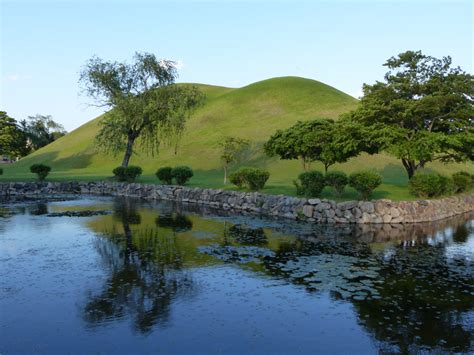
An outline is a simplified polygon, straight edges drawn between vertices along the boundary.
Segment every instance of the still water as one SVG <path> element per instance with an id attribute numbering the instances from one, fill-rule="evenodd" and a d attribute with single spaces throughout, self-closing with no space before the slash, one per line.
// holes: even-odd
<path id="1" fill-rule="evenodd" d="M 153 203 L 121 198 L 63 198 L 45 200 L 3 201 L 0 205 L 0 353 L 95 354 L 247 354 L 384 353 L 473 352 L 474 346 L 474 213 L 434 223 L 405 226 L 320 226 L 248 216 L 225 215 L 217 211 L 166 202 Z"/>

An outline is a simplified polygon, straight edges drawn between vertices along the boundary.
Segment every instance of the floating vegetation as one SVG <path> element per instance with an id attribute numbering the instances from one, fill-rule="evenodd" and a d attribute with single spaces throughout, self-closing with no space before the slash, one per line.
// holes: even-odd
<path id="1" fill-rule="evenodd" d="M 106 215 L 111 213 L 110 211 L 96 210 L 85 210 L 81 211 L 66 211 L 60 212 L 50 213 L 45 216 L 49 217 L 88 217 L 102 215 Z"/>
<path id="2" fill-rule="evenodd" d="M 222 246 L 215 244 L 214 245 L 198 247 L 199 252 L 206 254 L 211 255 L 222 261 L 227 262 L 249 263 L 250 262 L 261 262 L 263 258 L 271 258 L 275 256 L 275 253 L 269 249 L 253 246 Z"/>

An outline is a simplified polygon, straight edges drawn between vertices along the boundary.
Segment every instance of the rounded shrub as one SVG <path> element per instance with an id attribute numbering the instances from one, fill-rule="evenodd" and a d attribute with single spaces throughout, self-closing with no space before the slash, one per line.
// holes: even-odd
<path id="1" fill-rule="evenodd" d="M 370 170 L 365 170 L 367 171 L 362 171 L 356 172 L 350 175 L 349 180 L 349 185 L 359 192 L 362 199 L 366 200 L 370 198 L 374 189 L 375 189 L 381 184 L 382 180 L 382 176 L 378 173 Z"/>
<path id="2" fill-rule="evenodd" d="M 138 176 L 139 177 L 142 173 L 142 168 L 138 166 L 133 166 L 123 167 L 121 166 L 114 169 L 113 173 L 119 181 L 124 182 L 134 182 Z"/>
<path id="3" fill-rule="evenodd" d="M 298 178 L 299 181 L 294 181 L 297 188 L 297 194 L 306 196 L 311 197 L 315 197 L 320 195 L 324 188 L 326 183 L 324 175 L 318 171 L 307 171 L 309 172 L 304 172 L 299 175 Z"/>
<path id="4" fill-rule="evenodd" d="M 251 190 L 256 191 L 263 189 L 270 175 L 267 171 L 261 169 L 249 167 L 245 167 L 238 169 L 235 173 L 230 174 L 229 178 L 230 182 L 240 188 L 245 187 Z"/>
<path id="5" fill-rule="evenodd" d="M 343 192 L 345 187 L 348 183 L 348 178 L 346 174 L 342 172 L 336 171 L 332 172 L 328 172 L 325 177 L 326 185 L 331 187 L 339 197 Z"/>
<path id="6" fill-rule="evenodd" d="M 240 188 L 244 187 L 245 183 L 245 176 L 247 168 L 242 168 L 234 172 L 229 175 L 229 181 L 233 184 L 239 188 Z"/>
<path id="7" fill-rule="evenodd" d="M 39 181 L 43 181 L 47 176 L 51 170 L 51 167 L 48 166 L 43 164 L 34 164 L 30 166 L 30 172 L 36 174 L 37 174 L 38 179 Z"/>
<path id="8" fill-rule="evenodd" d="M 194 175 L 193 171 L 190 167 L 186 166 L 178 166 L 174 168 L 173 168 L 171 172 L 172 177 L 175 179 L 177 184 L 179 185 L 183 185 Z"/>
<path id="9" fill-rule="evenodd" d="M 452 192 L 454 188 L 453 185 L 453 181 L 449 178 L 436 173 L 419 172 L 412 176 L 409 182 L 409 192 L 415 196 L 424 198 L 431 197 L 436 197 L 444 194 L 448 194 Z"/>
<path id="10" fill-rule="evenodd" d="M 172 184 L 172 179 L 173 177 L 172 172 L 172 168 L 170 167 L 160 167 L 155 174 L 158 179 L 163 183 L 168 185 Z"/>
<path id="11" fill-rule="evenodd" d="M 454 192 L 457 193 L 461 193 L 466 191 L 471 188 L 473 183 L 473 179 L 471 175 L 468 173 L 464 171 L 460 171 L 453 174 L 452 177 L 454 188 Z"/>
<path id="12" fill-rule="evenodd" d="M 255 168 L 248 170 L 245 176 L 245 182 L 247 186 L 250 190 L 257 191 L 263 189 L 266 183 L 269 178 L 270 174 L 269 172 L 261 169 Z"/>

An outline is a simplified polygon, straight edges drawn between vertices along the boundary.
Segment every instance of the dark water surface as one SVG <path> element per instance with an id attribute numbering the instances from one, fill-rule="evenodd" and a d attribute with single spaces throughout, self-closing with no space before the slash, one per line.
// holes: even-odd
<path id="1" fill-rule="evenodd" d="M 246 216 L 226 216 L 218 212 L 190 206 L 122 199 L 82 198 L 33 201 L 5 201 L 0 204 L 0 354 L 40 353 L 55 354 L 129 354 L 144 353 L 185 354 L 243 354 L 388 353 L 473 352 L 474 348 L 474 214 L 433 223 L 404 226 L 320 226 Z M 78 216 L 80 211 L 101 211 L 101 215 Z M 60 216 L 67 210 L 69 216 Z"/>

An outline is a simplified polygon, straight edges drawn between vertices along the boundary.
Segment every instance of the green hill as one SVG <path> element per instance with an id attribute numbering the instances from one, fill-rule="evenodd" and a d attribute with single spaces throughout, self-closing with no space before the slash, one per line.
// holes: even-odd
<path id="1" fill-rule="evenodd" d="M 173 147 L 163 147 L 158 157 L 152 157 L 140 152 L 131 158 L 131 164 L 143 167 L 144 171 L 141 182 L 157 182 L 154 173 L 158 167 L 166 165 L 190 165 L 195 171 L 195 176 L 192 180 L 192 185 L 211 187 L 222 187 L 222 174 L 217 143 L 222 136 L 229 135 L 250 139 L 252 143 L 251 151 L 243 165 L 259 166 L 269 170 L 272 174 L 265 192 L 274 193 L 293 193 L 292 181 L 301 171 L 299 161 L 281 161 L 275 158 L 269 159 L 263 154 L 261 147 L 268 137 L 278 129 L 289 127 L 297 121 L 324 117 L 337 118 L 340 114 L 356 107 L 357 100 L 334 88 L 317 81 L 295 77 L 282 77 L 262 81 L 240 88 L 229 88 L 200 84 L 196 84 L 206 95 L 205 103 L 192 115 L 187 124 L 186 130 L 176 154 Z M 29 166 L 34 163 L 44 163 L 53 167 L 50 180 L 75 179 L 100 179 L 110 177 L 112 169 L 120 164 L 122 156 L 113 157 L 99 153 L 94 145 L 94 139 L 101 116 L 80 127 L 58 140 L 10 166 L 6 167 L 2 180 L 28 180 L 34 177 L 29 172 Z M 385 184 L 379 190 L 377 196 L 407 198 L 405 173 L 399 161 L 385 155 L 371 156 L 364 155 L 331 169 L 342 169 L 347 172 L 363 168 L 375 168 L 383 174 Z M 462 169 L 474 172 L 473 164 L 465 165 L 453 164 L 449 166 L 432 164 L 431 167 L 442 172 L 450 172 L 454 169 Z M 354 195 L 349 191 L 346 198 L 350 198 Z M 314 168 L 321 169 L 321 165 L 315 164 Z"/>

